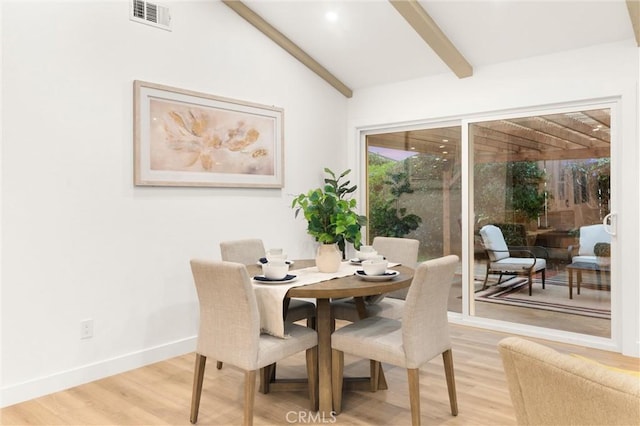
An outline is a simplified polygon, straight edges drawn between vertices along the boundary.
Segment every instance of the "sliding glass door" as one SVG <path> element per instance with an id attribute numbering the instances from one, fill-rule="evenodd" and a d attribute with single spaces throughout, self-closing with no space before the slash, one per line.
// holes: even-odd
<path id="1" fill-rule="evenodd" d="M 475 122 L 469 125 L 469 142 L 473 149 L 473 230 L 474 235 L 473 264 L 473 295 L 470 299 L 476 316 L 610 338 L 611 297 L 611 239 L 608 226 L 603 224 L 610 212 L 610 127 L 611 115 L 609 107 Z"/>
<path id="2" fill-rule="evenodd" d="M 449 311 L 471 316 L 607 338 L 611 338 L 611 260 L 615 253 L 615 237 L 610 236 L 611 162 L 611 108 L 601 106 L 515 116 L 498 116 L 483 120 L 466 120 L 438 125 L 427 125 L 411 129 L 366 134 L 366 154 L 368 241 L 379 235 L 412 238 L 420 240 L 420 261 L 455 253 L 462 259 L 449 299 Z"/>
<path id="3" fill-rule="evenodd" d="M 388 236 L 418 239 L 420 243 L 419 261 L 423 261 L 449 254 L 457 254 L 461 259 L 461 126 L 455 125 L 370 135 L 366 137 L 367 190 L 368 241 L 372 241 L 375 236 Z M 449 310 L 462 313 L 462 278 L 459 270 L 451 292 Z"/>

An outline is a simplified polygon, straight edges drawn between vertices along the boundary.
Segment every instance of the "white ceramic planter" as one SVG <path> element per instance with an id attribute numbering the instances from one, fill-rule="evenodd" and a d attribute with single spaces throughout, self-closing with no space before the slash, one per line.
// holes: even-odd
<path id="1" fill-rule="evenodd" d="M 318 247 L 316 258 L 316 266 L 320 272 L 331 273 L 338 271 L 341 263 L 342 258 L 342 254 L 338 248 L 337 244 L 323 244 Z"/>

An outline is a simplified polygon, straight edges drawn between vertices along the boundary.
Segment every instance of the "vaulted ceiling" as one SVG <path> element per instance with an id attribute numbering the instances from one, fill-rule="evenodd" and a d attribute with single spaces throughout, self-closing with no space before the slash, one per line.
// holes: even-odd
<path id="1" fill-rule="evenodd" d="M 473 75 L 474 68 L 520 59 L 625 40 L 640 45 L 640 0 L 344 0 L 222 0 L 232 9 L 346 96 L 350 97 L 355 89 L 451 72 L 458 78 L 467 78 Z"/>
<path id="2" fill-rule="evenodd" d="M 446 73 L 456 78 L 473 78 L 474 68 L 510 61 L 613 42 L 627 42 L 640 46 L 640 0 L 300 0 L 221 0 L 229 7 L 347 97 L 356 89 Z M 503 161 L 596 158 L 609 156 L 610 134 L 609 109 L 488 122 L 473 126 L 476 161 Z M 368 143 L 383 147 L 400 147 L 418 152 L 441 153 L 443 158 L 456 156 L 460 146 L 460 127 L 410 131 L 368 136 Z"/>

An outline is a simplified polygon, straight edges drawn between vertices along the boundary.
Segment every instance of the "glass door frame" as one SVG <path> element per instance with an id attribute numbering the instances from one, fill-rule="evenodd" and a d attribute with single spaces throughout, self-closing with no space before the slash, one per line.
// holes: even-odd
<path id="1" fill-rule="evenodd" d="M 608 97 L 608 98 L 520 108 L 454 117 L 378 126 L 357 127 L 358 152 L 357 171 L 365 190 L 360 193 L 360 205 L 366 205 L 368 196 L 366 136 L 377 134 L 457 125 L 461 126 L 461 184 L 462 206 L 461 216 L 462 236 L 462 313 L 449 312 L 449 318 L 452 323 L 472 326 L 532 337 L 620 352 L 622 347 L 621 334 L 622 297 L 624 290 L 619 286 L 611 286 L 611 338 L 606 338 L 548 328 L 479 317 L 474 316 L 474 306 L 472 302 L 472 281 L 474 240 L 473 235 L 474 202 L 473 195 L 473 147 L 469 139 L 469 131 L 470 125 L 478 122 L 595 109 L 609 108 L 611 112 L 610 143 L 611 174 L 610 187 L 610 211 L 613 215 L 612 223 L 615 228 L 619 201 L 618 197 L 620 136 L 621 132 L 620 121 L 620 97 Z M 618 250 L 617 239 L 613 235 L 612 245 L 611 282 L 616 282 L 621 276 L 615 254 Z"/>

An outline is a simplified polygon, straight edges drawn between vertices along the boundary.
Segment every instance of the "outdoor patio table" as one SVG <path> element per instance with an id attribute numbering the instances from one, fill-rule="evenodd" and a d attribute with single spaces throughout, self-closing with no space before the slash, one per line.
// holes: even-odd
<path id="1" fill-rule="evenodd" d="M 576 284 L 577 294 L 580 294 L 580 287 L 582 280 L 582 271 L 595 271 L 597 275 L 598 282 L 598 286 L 601 287 L 601 272 L 605 273 L 606 276 L 610 271 L 610 265 L 600 265 L 596 263 L 586 262 L 574 262 L 566 266 L 568 272 L 569 284 L 569 295 L 571 300 L 573 297 L 573 272 L 575 269 L 577 277 Z"/>

